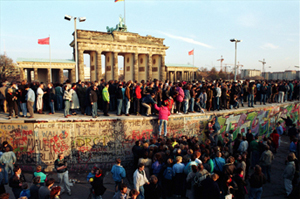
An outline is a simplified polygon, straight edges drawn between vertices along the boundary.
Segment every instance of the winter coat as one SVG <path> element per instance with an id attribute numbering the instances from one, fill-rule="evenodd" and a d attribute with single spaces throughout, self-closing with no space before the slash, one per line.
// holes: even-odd
<path id="1" fill-rule="evenodd" d="M 293 180 L 295 172 L 296 168 L 295 170 L 295 165 L 294 161 L 290 161 L 292 162 L 288 162 L 286 168 L 284 170 L 283 174 L 283 178 L 291 180 Z"/>
<path id="2" fill-rule="evenodd" d="M 157 104 L 154 104 L 155 109 L 159 111 L 159 120 L 168 120 L 168 116 L 170 116 L 170 112 L 168 108 L 169 107 L 164 106 L 160 107 L 157 106 Z"/>
<path id="3" fill-rule="evenodd" d="M 123 178 L 127 177 L 126 176 L 126 172 L 125 169 L 121 166 L 117 165 L 113 165 L 112 170 L 111 168 L 111 172 L 113 176 L 114 181 L 117 182 L 121 182 Z"/>
<path id="4" fill-rule="evenodd" d="M 71 107 L 69 108 L 74 109 L 79 109 L 80 107 L 79 100 L 77 94 L 74 89 L 70 89 L 69 93 L 71 97 Z"/>
<path id="5" fill-rule="evenodd" d="M 177 98 L 176 96 L 176 100 L 179 102 L 182 102 L 184 97 L 184 92 L 182 88 L 181 87 L 177 87 L 176 90 L 178 93 Z"/>
<path id="6" fill-rule="evenodd" d="M 267 166 L 272 164 L 272 160 L 274 159 L 273 153 L 269 150 L 265 151 L 264 151 L 261 156 L 260 161 L 261 166 Z"/>

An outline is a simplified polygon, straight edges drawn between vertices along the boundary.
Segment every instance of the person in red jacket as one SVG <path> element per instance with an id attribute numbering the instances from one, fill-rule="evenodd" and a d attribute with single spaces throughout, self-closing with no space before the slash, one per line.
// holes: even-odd
<path id="1" fill-rule="evenodd" d="M 141 115 L 140 114 L 140 100 L 142 96 L 141 97 L 141 92 L 140 83 L 137 83 L 136 87 L 135 88 L 135 96 L 136 94 L 135 101 L 135 111 L 137 116 Z"/>
<path id="2" fill-rule="evenodd" d="M 154 104 L 155 109 L 159 112 L 159 118 L 160 122 L 159 129 L 159 136 L 161 136 L 162 125 L 164 124 L 164 135 L 166 138 L 167 134 L 167 126 L 168 116 L 170 115 L 170 111 L 167 106 L 166 107 L 164 102 L 163 101 L 161 107 L 158 107 L 157 104 Z"/>
<path id="3" fill-rule="evenodd" d="M 279 133 L 278 135 L 276 128 L 271 135 L 270 133 L 270 138 L 271 138 L 274 145 L 275 150 L 275 154 L 276 153 L 279 146 Z"/>

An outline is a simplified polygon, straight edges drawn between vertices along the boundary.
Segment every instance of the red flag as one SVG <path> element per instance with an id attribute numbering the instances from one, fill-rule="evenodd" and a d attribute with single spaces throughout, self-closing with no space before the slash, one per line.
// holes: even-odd
<path id="1" fill-rule="evenodd" d="M 123 1 L 125 0 L 115 0 L 115 2 Z"/>
<path id="2" fill-rule="evenodd" d="M 194 49 L 190 51 L 189 50 L 188 55 L 194 55 Z"/>
<path id="3" fill-rule="evenodd" d="M 38 44 L 45 45 L 49 45 L 50 41 L 50 37 L 46 37 L 48 38 L 38 39 Z"/>

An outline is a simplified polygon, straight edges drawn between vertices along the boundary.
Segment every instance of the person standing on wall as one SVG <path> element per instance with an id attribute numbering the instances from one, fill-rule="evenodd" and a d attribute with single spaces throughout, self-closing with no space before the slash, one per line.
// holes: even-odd
<path id="1" fill-rule="evenodd" d="M 39 114 L 43 114 L 42 109 L 43 111 L 43 104 L 44 106 L 43 101 L 43 97 L 46 92 L 43 91 L 44 86 L 43 83 L 41 83 L 37 90 L 37 101 L 36 105 L 37 107 L 37 111 Z"/>
<path id="2" fill-rule="evenodd" d="M 25 85 L 25 89 L 27 93 L 26 94 L 25 98 L 27 102 L 27 108 L 29 112 L 30 116 L 27 118 L 34 118 L 34 111 L 33 107 L 35 102 L 35 95 L 34 91 L 31 88 L 30 89 L 28 85 Z"/>
<path id="3" fill-rule="evenodd" d="M 93 118 L 97 118 L 97 108 L 98 110 L 97 101 L 98 101 L 97 88 L 97 87 L 95 83 L 92 87 L 92 90 L 91 90 L 89 95 L 92 108 L 92 116 Z"/>
<path id="4" fill-rule="evenodd" d="M 109 88 L 109 84 L 108 83 L 104 83 L 104 87 L 102 91 L 103 107 L 104 116 L 109 116 L 108 114 L 108 110 L 110 101 L 110 97 L 108 89 Z"/>
<path id="5" fill-rule="evenodd" d="M 69 196 L 71 196 L 71 191 L 69 183 L 69 179 L 67 165 L 67 161 L 64 157 L 63 153 L 61 153 L 58 155 L 58 159 L 55 162 L 55 168 L 57 172 L 59 181 L 59 185 L 61 188 L 61 192 L 62 194 L 65 190 L 66 189 L 68 193 Z"/>

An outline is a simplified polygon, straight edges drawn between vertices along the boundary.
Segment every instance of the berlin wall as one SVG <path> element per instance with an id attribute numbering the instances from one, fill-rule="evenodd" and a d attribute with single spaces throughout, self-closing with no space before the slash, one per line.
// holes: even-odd
<path id="1" fill-rule="evenodd" d="M 25 171 L 34 171 L 36 165 L 39 164 L 43 166 L 46 171 L 52 171 L 54 162 L 59 154 L 63 152 L 68 161 L 69 170 L 74 172 L 85 171 L 89 171 L 93 166 L 97 166 L 103 169 L 110 169 L 115 162 L 115 158 L 122 158 L 122 164 L 126 167 L 132 166 L 133 158 L 131 150 L 136 140 L 149 139 L 156 136 L 158 131 L 158 119 L 142 117 L 131 119 L 122 117 L 117 119 L 106 118 L 103 120 L 64 121 L 64 120 L 44 122 L 22 123 L 0 123 L 0 142 L 7 140 L 13 147 L 17 157 L 17 164 L 21 166 Z M 261 108 L 234 110 L 222 112 L 217 112 L 218 119 L 221 126 L 221 132 L 222 136 L 230 130 L 234 130 L 234 140 L 239 132 L 245 134 L 250 127 L 254 136 L 258 134 L 261 138 L 270 134 L 276 126 L 276 122 L 282 120 L 281 117 L 289 116 L 299 127 L 300 103 L 290 103 L 277 106 L 270 106 Z M 212 113 L 202 114 L 174 115 L 170 116 L 167 129 L 170 136 L 175 137 L 179 137 L 183 135 L 192 136 L 197 136 L 201 140 L 206 139 L 204 132 L 210 128 L 208 124 L 213 116 Z"/>

